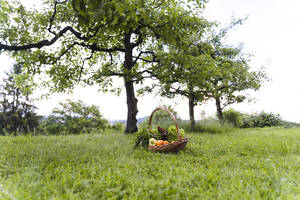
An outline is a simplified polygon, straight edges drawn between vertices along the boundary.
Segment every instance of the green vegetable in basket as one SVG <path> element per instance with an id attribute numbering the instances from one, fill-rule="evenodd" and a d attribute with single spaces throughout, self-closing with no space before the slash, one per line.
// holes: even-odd
<path id="1" fill-rule="evenodd" d="M 168 132 L 168 141 L 170 142 L 179 140 L 178 139 L 178 135 L 177 131 L 176 126 L 172 125 L 170 127 L 169 125 Z M 179 131 L 182 138 L 184 138 L 185 133 L 184 129 L 180 128 Z"/>
<path id="2" fill-rule="evenodd" d="M 161 139 L 161 135 L 158 131 L 157 129 L 153 129 L 149 131 L 148 132 L 148 128 L 144 127 L 141 127 L 137 133 L 135 135 L 135 146 L 141 146 L 145 148 L 147 148 L 149 144 L 149 140 L 152 138 L 157 139 L 155 140 L 159 140 Z"/>
<path id="3" fill-rule="evenodd" d="M 170 125 L 172 126 L 169 126 L 168 131 L 168 140 L 169 142 L 174 141 L 176 141 L 178 138 L 177 130 L 175 126 L 174 125 Z"/>
<path id="4" fill-rule="evenodd" d="M 150 140 L 151 136 L 152 135 L 148 134 L 147 129 L 143 127 L 144 128 L 140 128 L 138 132 L 135 135 L 135 146 L 140 146 L 147 147 L 149 143 L 149 138 Z"/>
<path id="5" fill-rule="evenodd" d="M 181 128 L 179 129 L 181 137 L 184 138 L 185 131 L 183 131 L 185 130 Z"/>
<path id="6" fill-rule="evenodd" d="M 161 137 L 160 131 L 159 133 L 158 129 L 151 129 L 149 133 L 150 133 L 151 136 L 157 140 L 163 139 Z"/>
<path id="7" fill-rule="evenodd" d="M 177 130 L 175 126 L 174 125 L 170 125 L 172 126 L 169 126 L 168 131 L 168 133 L 172 132 L 173 133 L 177 133 Z"/>

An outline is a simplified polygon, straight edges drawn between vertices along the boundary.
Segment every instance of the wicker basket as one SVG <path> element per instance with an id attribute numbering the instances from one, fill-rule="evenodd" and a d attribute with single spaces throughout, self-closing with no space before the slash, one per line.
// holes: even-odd
<path id="1" fill-rule="evenodd" d="M 183 138 L 181 137 L 177 121 L 173 114 L 168 110 L 169 109 L 159 107 L 152 111 L 149 121 L 149 129 L 147 130 L 151 130 L 152 118 L 155 112 L 159 110 L 161 110 L 167 112 L 171 117 L 175 125 L 177 130 L 178 138 L 175 142 L 159 146 L 148 146 L 148 149 L 152 151 L 163 152 L 177 152 L 185 148 L 185 147 L 189 140 L 187 137 Z"/>

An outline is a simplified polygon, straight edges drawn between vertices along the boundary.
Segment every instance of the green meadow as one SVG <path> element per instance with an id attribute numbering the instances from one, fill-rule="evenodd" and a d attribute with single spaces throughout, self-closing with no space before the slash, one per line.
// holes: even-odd
<path id="1" fill-rule="evenodd" d="M 175 154 L 156 153 L 134 146 L 134 136 L 121 133 L 60 136 L 36 136 L 0 137 L 0 199 L 38 200 L 43 199 L 89 199 L 93 200 L 102 199 L 202 199 L 300 199 L 300 129 L 268 128 L 261 129 L 238 129 L 221 134 L 195 133 L 185 133 L 190 140 L 185 150 Z"/>

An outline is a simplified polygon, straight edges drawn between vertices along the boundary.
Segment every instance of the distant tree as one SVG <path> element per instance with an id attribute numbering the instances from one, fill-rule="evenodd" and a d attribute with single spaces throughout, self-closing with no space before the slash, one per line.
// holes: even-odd
<path id="1" fill-rule="evenodd" d="M 215 99 L 217 110 L 219 120 L 223 121 L 222 110 L 230 104 L 242 102 L 246 99 L 245 95 L 238 93 L 250 89 L 258 90 L 266 76 L 264 71 L 250 72 L 249 61 L 243 54 L 240 48 L 236 48 L 226 45 L 224 39 L 229 31 L 234 27 L 243 23 L 244 19 L 236 19 L 228 26 L 216 33 L 213 26 L 209 29 L 208 34 L 204 37 L 201 35 L 193 35 L 189 38 L 190 42 L 189 48 L 182 49 L 178 48 L 170 49 L 172 53 L 168 53 L 162 61 L 164 66 L 156 72 L 158 74 L 160 82 L 156 85 L 159 89 L 159 93 L 164 96 L 171 98 L 175 96 L 183 96 L 189 100 L 189 111 L 191 127 L 192 131 L 195 127 L 194 108 L 196 105 L 200 104 L 209 99 Z"/>
<path id="2" fill-rule="evenodd" d="M 223 116 L 222 111 L 228 106 L 235 103 L 240 103 L 250 98 L 245 95 L 245 90 L 258 90 L 261 86 L 263 82 L 268 80 L 267 76 L 264 70 L 251 71 L 249 64 L 251 60 L 249 56 L 243 53 L 241 47 L 233 47 L 226 44 L 226 38 L 229 31 L 238 25 L 242 25 L 245 19 L 238 19 L 231 22 L 229 26 L 221 29 L 217 32 L 213 31 L 204 44 L 205 48 L 198 48 L 202 50 L 202 52 L 211 57 L 214 61 L 213 66 L 206 71 L 205 77 L 200 87 L 205 89 L 205 97 L 214 99 L 216 106 L 218 119 L 222 122 L 223 120 Z"/>
<path id="3" fill-rule="evenodd" d="M 196 45 L 192 45 L 188 50 L 174 52 L 172 58 L 169 53 L 167 60 L 162 60 L 163 64 L 168 67 L 161 68 L 157 73 L 160 81 L 154 87 L 158 88 L 160 95 L 170 98 L 174 98 L 176 96 L 180 96 L 188 99 L 188 104 L 191 130 L 194 130 L 195 124 L 194 107 L 202 103 L 207 99 L 204 94 L 204 88 L 199 86 L 202 86 L 205 79 L 206 71 L 212 67 L 214 61 L 208 56 L 200 51 Z"/>
<path id="4" fill-rule="evenodd" d="M 153 77 L 153 68 L 157 68 L 158 59 L 161 52 L 168 52 L 168 46 L 172 45 L 183 48 L 189 45 L 187 39 L 192 33 L 201 34 L 208 23 L 201 15 L 205 0 L 192 0 L 188 1 L 176 0 L 161 1 L 153 0 L 126 0 L 122 1 L 106 0 L 89 1 L 85 0 L 44 1 L 45 9 L 27 11 L 24 6 L 17 2 L 12 3 L 6 0 L 2 0 L 0 12 L 1 29 L 0 36 L 0 51 L 13 51 L 10 55 L 25 63 L 29 72 L 33 74 L 47 74 L 48 78 L 45 84 L 55 91 L 64 91 L 72 88 L 79 83 L 90 85 L 98 84 L 104 91 L 120 89 L 113 81 L 112 77 L 118 77 L 123 79 L 126 91 L 127 109 L 127 122 L 125 132 L 130 133 L 137 131 L 136 116 L 138 112 L 137 105 L 138 101 L 135 94 L 135 84 L 142 83 L 145 78 Z"/>
<path id="5" fill-rule="evenodd" d="M 267 76 L 263 70 L 253 71 L 250 70 L 249 61 L 243 57 L 239 48 L 230 48 L 226 47 L 216 49 L 211 56 L 215 58 L 215 67 L 211 68 L 208 72 L 206 81 L 204 83 L 206 91 L 205 96 L 209 98 L 214 98 L 217 110 L 217 115 L 219 120 L 223 122 L 223 115 L 222 113 L 223 109 L 232 104 L 236 103 L 240 103 L 244 101 L 248 98 L 244 92 L 249 89 L 258 90 L 261 86 L 264 81 L 267 80 Z"/>
<path id="6" fill-rule="evenodd" d="M 33 104 L 32 100 L 30 97 L 30 88 L 28 87 L 24 89 L 18 84 L 22 84 L 23 88 L 27 86 L 26 81 L 19 78 L 22 77 L 22 65 L 16 64 L 11 71 L 7 74 L 7 78 L 3 80 L 3 84 L 0 85 L 0 133 L 5 135 L 5 132 L 12 133 L 16 136 L 16 135 L 20 135 L 23 133 L 33 132 L 38 125 L 40 117 L 34 112 L 36 108 Z"/>
<path id="7" fill-rule="evenodd" d="M 93 105 L 89 106 L 84 104 L 81 100 L 77 101 L 68 100 L 65 102 L 60 102 L 58 107 L 54 108 L 50 116 L 44 120 L 44 129 L 51 134 L 71 134 L 90 133 L 94 131 L 104 130 L 108 125 L 108 120 L 104 119 L 97 106 Z"/>

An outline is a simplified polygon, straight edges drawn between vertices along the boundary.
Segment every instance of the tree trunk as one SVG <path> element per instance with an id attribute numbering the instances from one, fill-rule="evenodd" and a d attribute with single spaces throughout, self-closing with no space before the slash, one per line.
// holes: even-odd
<path id="1" fill-rule="evenodd" d="M 190 123 L 190 127 L 191 131 L 194 131 L 195 129 L 195 123 L 194 112 L 194 108 L 195 104 L 194 103 L 194 99 L 192 95 L 190 95 L 189 100 L 189 111 Z"/>
<path id="2" fill-rule="evenodd" d="M 218 97 L 215 98 L 216 102 L 217 112 L 218 119 L 222 124 L 223 120 L 223 116 L 222 111 L 220 98 Z"/>
<path id="3" fill-rule="evenodd" d="M 128 110 L 127 115 L 127 121 L 126 126 L 125 133 L 132 133 L 137 131 L 138 130 L 137 125 L 137 121 L 136 116 L 138 112 L 137 105 L 138 100 L 137 99 L 135 96 L 134 85 L 133 87 L 133 82 L 125 80 L 125 84 L 127 100 L 127 106 Z"/>
<path id="4" fill-rule="evenodd" d="M 137 121 L 136 117 L 138 112 L 137 105 L 138 100 L 135 96 L 134 85 L 132 74 L 130 74 L 130 70 L 131 72 L 133 65 L 134 67 L 133 56 L 133 48 L 130 41 L 131 39 L 131 34 L 133 33 L 129 33 L 124 35 L 124 45 L 125 49 L 124 62 L 124 68 L 126 69 L 124 72 L 125 76 L 124 77 L 125 86 L 126 90 L 127 102 L 127 110 L 128 108 L 127 117 L 127 121 L 126 126 L 125 133 L 133 133 L 137 131 L 138 130 L 137 125 Z"/>

